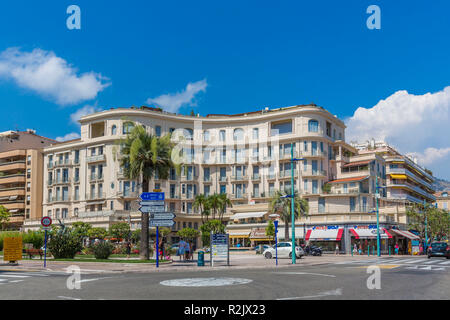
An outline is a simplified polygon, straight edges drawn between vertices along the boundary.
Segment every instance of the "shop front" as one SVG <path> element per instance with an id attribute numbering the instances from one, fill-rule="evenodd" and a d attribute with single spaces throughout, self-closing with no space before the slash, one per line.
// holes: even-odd
<path id="1" fill-rule="evenodd" d="M 229 238 L 230 244 L 230 248 L 241 248 L 250 247 L 250 230 L 238 230 L 234 231 L 229 230 L 231 231 L 227 231 Z"/>
<path id="2" fill-rule="evenodd" d="M 275 238 L 267 236 L 265 228 L 255 228 L 250 232 L 250 236 L 251 246 L 254 247 L 258 245 L 268 244 L 271 245 L 274 243 L 274 239 Z"/>
<path id="3" fill-rule="evenodd" d="M 408 231 L 396 229 L 390 229 L 389 231 L 393 236 L 393 248 L 398 243 L 399 251 L 399 255 L 408 255 L 419 254 L 421 250 L 420 247 L 420 237 L 413 233 Z"/>
<path id="4" fill-rule="evenodd" d="M 315 226 L 307 230 L 305 238 L 307 244 L 313 245 L 321 247 L 324 252 L 335 252 L 337 245 L 339 252 L 344 251 L 343 235 L 344 229 L 342 226 L 334 225 L 328 225 L 326 226 Z"/>
<path id="5" fill-rule="evenodd" d="M 351 249 L 354 254 L 368 254 L 375 255 L 377 251 L 377 225 L 356 225 L 349 227 L 349 230 L 351 238 Z M 380 227 L 380 254 L 389 254 L 389 245 L 392 249 L 393 241 L 393 236 L 385 229 L 387 228 Z M 353 251 L 356 247 L 356 252 Z"/>

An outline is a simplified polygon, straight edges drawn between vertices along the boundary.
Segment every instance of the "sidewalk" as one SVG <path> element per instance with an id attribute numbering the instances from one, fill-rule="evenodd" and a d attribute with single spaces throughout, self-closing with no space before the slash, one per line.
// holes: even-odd
<path id="1" fill-rule="evenodd" d="M 258 255 L 254 253 L 230 253 L 230 266 L 226 266 L 226 262 L 217 262 L 213 269 L 210 265 L 209 254 L 205 254 L 205 266 L 199 267 L 196 260 L 187 261 L 179 260 L 179 257 L 175 257 L 171 263 L 160 263 L 158 269 L 154 263 L 118 263 L 96 262 L 94 258 L 92 262 L 62 261 L 55 261 L 48 259 L 46 268 L 43 267 L 44 260 L 21 260 L 18 265 L 10 266 L 0 265 L 0 270 L 28 271 L 66 272 L 67 267 L 76 265 L 81 268 L 81 272 L 85 274 L 96 273 L 138 273 L 157 272 L 190 271 L 225 270 L 246 269 L 263 269 L 275 267 L 276 259 L 265 259 L 262 255 Z M 327 264 L 346 261 L 364 260 L 369 258 L 376 259 L 376 256 L 358 255 L 359 256 L 329 254 L 317 257 L 313 256 L 307 256 L 297 260 L 296 266 L 309 266 Z M 278 259 L 278 268 L 288 268 L 293 266 L 290 259 Z M 419 259 L 424 256 L 391 256 L 391 258 L 411 258 L 416 257 Z M 389 258 L 389 256 L 382 256 L 382 258 Z"/>

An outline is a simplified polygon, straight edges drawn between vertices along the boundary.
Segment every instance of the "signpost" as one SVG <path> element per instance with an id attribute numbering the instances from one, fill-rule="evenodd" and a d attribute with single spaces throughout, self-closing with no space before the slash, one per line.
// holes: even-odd
<path id="1" fill-rule="evenodd" d="M 22 260 L 22 238 L 20 237 L 6 237 L 4 238 L 3 259 L 4 261 L 15 262 L 19 260 Z"/>
<path id="2" fill-rule="evenodd" d="M 44 244 L 44 267 L 46 267 L 46 258 L 47 240 L 47 231 L 49 230 L 52 223 L 52 219 L 50 217 L 46 216 L 41 219 L 41 226 L 42 224 L 44 231 L 45 229 Z"/>
<path id="3" fill-rule="evenodd" d="M 176 217 L 172 212 L 167 212 L 165 208 L 165 194 L 159 190 L 154 190 L 154 192 L 150 192 L 142 193 L 139 197 L 143 200 L 139 203 L 141 207 L 138 209 L 143 213 L 150 213 L 149 227 L 156 227 L 156 267 L 159 268 L 159 227 L 172 227 L 176 223 L 172 220 Z"/>
<path id="4" fill-rule="evenodd" d="M 229 266 L 229 235 L 227 234 L 211 234 L 210 239 L 210 246 L 211 244 L 210 253 L 211 257 L 210 258 L 212 268 L 214 265 L 214 261 L 218 259 L 225 258 L 226 258 L 227 262 L 227 266 Z"/>

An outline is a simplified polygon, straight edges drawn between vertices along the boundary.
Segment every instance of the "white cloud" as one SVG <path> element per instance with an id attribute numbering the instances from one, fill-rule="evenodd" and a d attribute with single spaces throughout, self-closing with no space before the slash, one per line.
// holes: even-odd
<path id="1" fill-rule="evenodd" d="M 345 121 L 348 126 L 345 140 L 363 142 L 373 138 L 377 140 L 383 140 L 396 147 L 401 153 L 409 153 L 416 157 L 421 165 L 430 167 L 438 177 L 450 178 L 450 168 L 443 163 L 450 161 L 450 140 L 449 136 L 450 112 L 450 85 L 439 92 L 417 95 L 411 94 L 404 90 L 398 91 L 384 100 L 380 100 L 373 108 L 358 108 L 350 118 Z"/>
<path id="2" fill-rule="evenodd" d="M 76 139 L 80 138 L 80 135 L 78 133 L 74 132 L 72 133 L 66 134 L 65 136 L 61 137 L 56 137 L 56 139 L 55 140 L 60 142 Z"/>
<path id="3" fill-rule="evenodd" d="M 81 117 L 94 113 L 103 110 L 95 105 L 93 106 L 89 105 L 85 105 L 85 106 L 79 109 L 74 113 L 70 115 L 71 122 L 77 125 L 80 125 L 78 121 L 82 118 Z"/>
<path id="4" fill-rule="evenodd" d="M 150 98 L 145 101 L 149 104 L 154 104 L 160 107 L 169 112 L 177 112 L 181 107 L 186 105 L 195 106 L 194 98 L 198 93 L 206 91 L 207 83 L 206 79 L 202 80 L 188 83 L 185 89 L 180 92 L 173 94 L 170 93 L 159 96 L 155 98 Z"/>
<path id="5" fill-rule="evenodd" d="M 77 69 L 72 66 L 65 60 L 56 56 L 54 52 L 36 49 L 30 52 L 21 51 L 17 48 L 10 48 L 0 53 L 0 78 L 13 80 L 20 87 L 31 90 L 60 105 L 69 105 L 96 98 L 97 94 L 111 84 L 104 81 L 108 79 L 93 71 L 77 75 Z"/>

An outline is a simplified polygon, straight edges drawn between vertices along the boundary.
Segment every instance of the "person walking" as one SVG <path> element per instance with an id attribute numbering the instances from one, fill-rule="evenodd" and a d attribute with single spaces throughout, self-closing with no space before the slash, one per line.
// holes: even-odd
<path id="1" fill-rule="evenodd" d="M 395 255 L 398 255 L 399 253 L 399 247 L 398 243 L 396 243 L 394 249 L 395 247 Z"/>
<path id="2" fill-rule="evenodd" d="M 339 246 L 340 245 L 336 244 L 335 251 L 335 255 L 338 255 L 339 253 Z"/>
<path id="3" fill-rule="evenodd" d="M 353 249 L 353 254 L 356 255 L 357 253 L 357 246 L 355 242 Z"/>
<path id="4" fill-rule="evenodd" d="M 129 241 L 128 241 L 126 245 L 126 247 L 127 259 L 131 258 L 130 257 L 131 251 L 131 245 Z"/>

